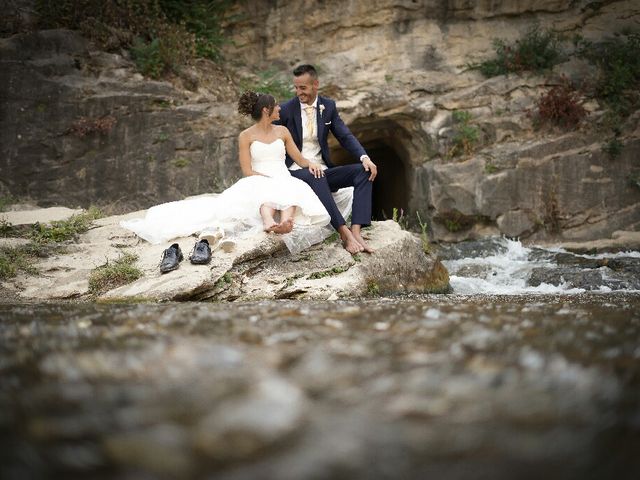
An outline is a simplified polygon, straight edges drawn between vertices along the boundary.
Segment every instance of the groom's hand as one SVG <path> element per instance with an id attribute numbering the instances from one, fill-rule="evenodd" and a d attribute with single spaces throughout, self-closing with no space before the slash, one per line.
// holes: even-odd
<path id="1" fill-rule="evenodd" d="M 322 168 L 319 164 L 311 162 L 309 162 L 309 167 L 308 167 L 311 174 L 316 178 L 320 178 L 324 176 L 324 172 Z"/>
<path id="2" fill-rule="evenodd" d="M 368 156 L 363 156 L 362 160 L 362 164 L 365 170 L 365 171 L 370 172 L 369 179 L 367 180 L 372 181 L 376 178 L 377 174 L 377 166 L 372 162 Z"/>

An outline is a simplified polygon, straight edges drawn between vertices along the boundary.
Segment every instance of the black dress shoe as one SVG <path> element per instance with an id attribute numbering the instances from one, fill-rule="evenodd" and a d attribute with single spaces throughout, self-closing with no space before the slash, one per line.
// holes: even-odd
<path id="1" fill-rule="evenodd" d="M 174 270 L 178 268 L 179 264 L 183 259 L 183 255 L 179 246 L 176 242 L 174 244 L 165 250 L 164 250 L 160 266 L 161 273 L 166 273 Z"/>
<path id="2" fill-rule="evenodd" d="M 192 251 L 190 255 L 190 260 L 192 264 L 206 264 L 210 262 L 212 254 L 211 253 L 211 249 L 208 240 L 204 239 L 200 239 L 194 246 Z"/>

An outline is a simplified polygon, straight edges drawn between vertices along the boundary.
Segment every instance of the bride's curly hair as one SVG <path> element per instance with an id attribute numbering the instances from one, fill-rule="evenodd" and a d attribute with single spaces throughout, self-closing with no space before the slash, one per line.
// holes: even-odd
<path id="1" fill-rule="evenodd" d="M 238 104 L 238 112 L 243 115 L 250 115 L 252 119 L 260 121 L 262 109 L 266 107 L 269 109 L 269 114 L 272 113 L 276 103 L 275 99 L 272 95 L 250 91 L 245 91 L 240 97 Z"/>

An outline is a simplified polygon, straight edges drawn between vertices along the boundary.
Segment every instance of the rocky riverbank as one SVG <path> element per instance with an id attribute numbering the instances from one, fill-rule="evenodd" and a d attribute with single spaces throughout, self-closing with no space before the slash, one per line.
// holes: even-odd
<path id="1" fill-rule="evenodd" d="M 330 238 L 300 253 L 291 255 L 278 235 L 261 233 L 255 237 L 237 240 L 235 248 L 229 252 L 214 248 L 212 262 L 208 265 L 191 265 L 187 258 L 197 238 L 192 237 L 176 239 L 186 257 L 177 270 L 161 275 L 158 266 L 162 252 L 169 244 L 155 246 L 141 240 L 135 234 L 119 226 L 120 220 L 144 216 L 144 211 L 93 220 L 89 229 L 44 258 L 33 257 L 32 266 L 37 274 L 23 273 L 2 283 L 4 290 L 13 298 L 26 300 L 81 299 L 104 301 L 242 300 L 297 298 L 314 299 L 336 299 L 399 293 L 445 292 L 449 290 L 448 273 L 434 254 L 424 253 L 422 240 L 410 232 L 402 230 L 394 221 L 374 222 L 371 228 L 365 230 L 366 237 L 376 252 L 371 255 L 350 255 L 342 247 L 338 239 Z M 91 275 L 101 266 L 117 263 L 124 255 L 133 260 L 141 278 L 115 289 L 111 284 L 95 292 L 90 283 Z M 30 223 L 62 220 L 79 211 L 57 208 L 0 213 L 0 218 L 27 233 Z M 25 238 L 4 238 L 1 243 L 6 247 L 24 245 L 30 241 Z"/>

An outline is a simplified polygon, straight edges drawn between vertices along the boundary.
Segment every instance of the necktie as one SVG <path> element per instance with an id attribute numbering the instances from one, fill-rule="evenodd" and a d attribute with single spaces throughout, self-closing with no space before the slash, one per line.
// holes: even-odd
<path id="1" fill-rule="evenodd" d="M 304 108 L 307 117 L 306 124 L 307 135 L 310 137 L 313 137 L 315 133 L 315 122 L 316 118 L 315 113 L 315 106 L 306 106 Z"/>

